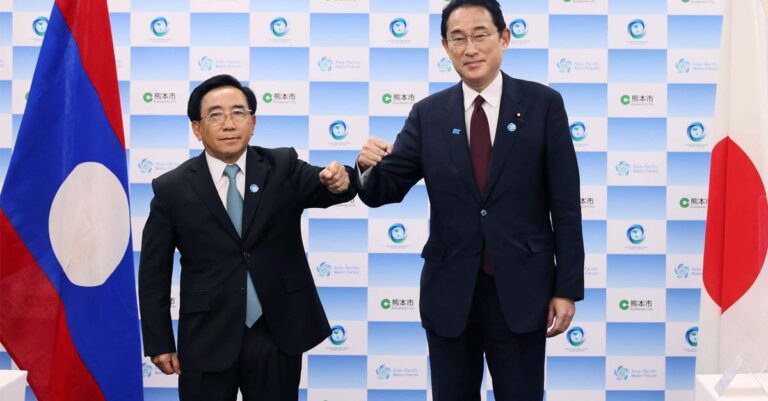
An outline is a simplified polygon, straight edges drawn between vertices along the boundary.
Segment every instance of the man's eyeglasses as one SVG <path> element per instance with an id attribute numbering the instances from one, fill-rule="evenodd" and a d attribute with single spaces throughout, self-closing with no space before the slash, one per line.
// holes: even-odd
<path id="1" fill-rule="evenodd" d="M 251 114 L 251 110 L 247 109 L 242 109 L 238 108 L 231 111 L 227 113 L 222 111 L 215 111 L 211 112 L 202 118 L 207 119 L 209 123 L 215 125 L 219 125 L 223 124 L 226 120 L 227 116 L 229 116 L 234 124 L 239 124 L 245 122 L 249 118 Z"/>
<path id="2" fill-rule="evenodd" d="M 454 35 L 446 39 L 450 48 L 457 49 L 462 49 L 466 47 L 469 41 L 478 46 L 480 46 L 486 43 L 490 43 L 489 40 L 496 32 L 479 32 L 470 36 L 460 35 Z"/>

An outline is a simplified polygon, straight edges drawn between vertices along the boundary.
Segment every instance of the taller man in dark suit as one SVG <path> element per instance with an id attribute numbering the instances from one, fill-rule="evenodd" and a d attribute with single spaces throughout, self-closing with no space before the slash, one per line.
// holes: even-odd
<path id="1" fill-rule="evenodd" d="M 421 255 L 425 260 L 421 278 L 420 311 L 429 346 L 434 400 L 479 400 L 485 352 L 497 401 L 541 401 L 543 396 L 545 339 L 566 331 L 575 312 L 574 302 L 583 298 L 583 252 L 578 168 L 562 99 L 558 92 L 540 84 L 511 78 L 500 71 L 502 56 L 511 38 L 496 0 L 453 0 L 443 9 L 441 25 L 442 43 L 463 82 L 434 94 L 415 104 L 393 146 L 377 138 L 369 138 L 358 157 L 360 198 L 371 207 L 401 201 L 411 187 L 424 178 L 430 201 L 430 235 Z"/>
<path id="2" fill-rule="evenodd" d="M 303 163 L 292 148 L 271 149 L 247 146 L 255 126 L 256 99 L 252 91 L 227 74 L 207 79 L 192 92 L 188 105 L 188 114 L 196 137 L 203 142 L 205 152 L 152 181 L 154 195 L 143 235 L 139 275 L 140 310 L 145 353 L 166 374 L 179 373 L 179 393 L 182 401 L 235 400 L 238 388 L 246 400 L 297 400 L 301 366 L 301 353 L 313 347 L 331 333 L 310 272 L 301 238 L 300 219 L 303 209 L 311 207 L 326 207 L 350 200 L 355 194 L 349 178 L 350 171 L 336 161 L 322 169 Z M 180 314 L 178 329 L 178 353 L 175 345 L 170 312 L 170 295 L 174 248 L 181 254 Z"/>

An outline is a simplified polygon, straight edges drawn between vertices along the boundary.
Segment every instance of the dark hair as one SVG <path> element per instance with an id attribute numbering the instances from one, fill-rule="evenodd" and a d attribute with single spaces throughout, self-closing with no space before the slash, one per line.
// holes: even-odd
<path id="1" fill-rule="evenodd" d="M 499 36 L 501 36 L 505 30 L 506 26 L 499 2 L 496 0 L 451 0 L 447 6 L 442 10 L 441 29 L 441 35 L 443 39 L 447 39 L 447 22 L 452 12 L 459 8 L 468 7 L 481 7 L 486 9 L 491 14 L 494 24 L 498 31 Z"/>
<path id="2" fill-rule="evenodd" d="M 191 121 L 200 121 L 202 117 L 201 114 L 201 106 L 202 98 L 209 92 L 214 89 L 227 86 L 234 87 L 238 89 L 245 95 L 251 114 L 255 113 L 257 105 L 256 96 L 250 88 L 243 86 L 234 76 L 223 74 L 214 76 L 206 80 L 196 87 L 191 93 L 188 101 L 187 114 Z"/>

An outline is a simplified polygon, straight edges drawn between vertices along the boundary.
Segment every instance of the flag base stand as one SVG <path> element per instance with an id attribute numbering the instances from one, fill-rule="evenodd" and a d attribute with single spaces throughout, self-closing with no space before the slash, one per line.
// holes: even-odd
<path id="1" fill-rule="evenodd" d="M 27 384 L 26 377 L 28 372 L 19 370 L 0 370 L 0 399 L 7 401 L 23 401 L 25 398 L 25 392 Z"/>
<path id="2" fill-rule="evenodd" d="M 754 374 L 748 363 L 740 356 L 737 356 L 722 374 L 702 374 L 696 375 L 695 396 L 695 401 L 718 401 L 722 400 L 737 401 L 768 401 L 768 373 L 762 367 L 760 373 Z"/>

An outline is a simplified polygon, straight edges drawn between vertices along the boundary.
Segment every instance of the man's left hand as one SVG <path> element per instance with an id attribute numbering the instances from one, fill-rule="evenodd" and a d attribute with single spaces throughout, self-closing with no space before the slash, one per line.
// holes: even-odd
<path id="1" fill-rule="evenodd" d="M 336 161 L 331 161 L 319 174 L 320 182 L 327 187 L 330 192 L 335 193 L 342 193 L 347 191 L 350 183 L 349 176 L 344 166 L 340 163 Z"/>
<path id="2" fill-rule="evenodd" d="M 545 336 L 549 337 L 553 337 L 562 333 L 567 330 L 575 313 L 575 304 L 572 299 L 568 298 L 553 297 L 550 301 L 548 309 L 547 326 L 549 329 Z"/>

